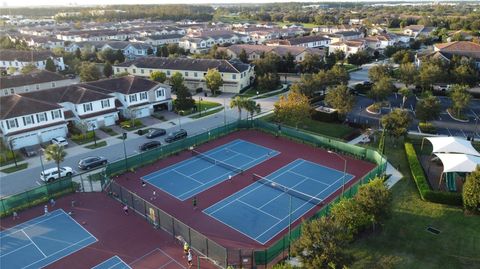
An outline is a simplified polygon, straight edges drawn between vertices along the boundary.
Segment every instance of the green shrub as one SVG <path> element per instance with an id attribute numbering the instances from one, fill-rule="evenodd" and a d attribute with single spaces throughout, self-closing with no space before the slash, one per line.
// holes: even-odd
<path id="1" fill-rule="evenodd" d="M 134 126 L 132 126 L 132 120 L 127 120 L 120 122 L 120 126 L 123 128 L 128 128 L 126 129 L 140 126 L 143 126 L 142 122 L 138 119 L 135 119 L 133 120 Z"/>
<path id="2" fill-rule="evenodd" d="M 71 136 L 71 139 L 75 141 L 87 140 L 88 139 L 93 139 L 94 135 L 94 133 L 92 132 L 88 132 L 84 134 L 75 134 Z"/>
<path id="3" fill-rule="evenodd" d="M 417 188 L 422 199 L 431 202 L 452 205 L 462 205 L 462 196 L 458 193 L 451 193 L 447 192 L 435 191 L 431 190 L 426 178 L 422 167 L 417 157 L 417 155 L 413 146 L 410 142 L 405 142 L 405 149 L 407 157 L 409 163 L 412 176 L 417 186 Z"/>
<path id="4" fill-rule="evenodd" d="M 426 133 L 434 134 L 436 133 L 436 129 L 433 125 L 432 123 L 426 122 L 421 122 L 419 123 L 419 127 L 421 131 L 421 132 Z"/>

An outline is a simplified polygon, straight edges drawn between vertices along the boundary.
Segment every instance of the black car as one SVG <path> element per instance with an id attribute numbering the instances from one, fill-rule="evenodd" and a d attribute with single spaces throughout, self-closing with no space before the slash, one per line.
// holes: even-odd
<path id="1" fill-rule="evenodd" d="M 175 132 L 171 134 L 166 138 L 165 137 L 165 142 L 170 143 L 187 137 L 187 133 L 186 130 L 182 129 L 179 129 L 181 130 Z"/>
<path id="2" fill-rule="evenodd" d="M 165 129 L 153 128 L 149 130 L 146 136 L 146 137 L 150 139 L 153 138 L 165 135 L 166 134 L 166 130 Z"/>
<path id="3" fill-rule="evenodd" d="M 139 149 L 142 151 L 150 150 L 155 148 L 161 146 L 161 143 L 158 141 L 151 141 L 146 143 L 145 143 L 141 145 L 140 145 Z"/>
<path id="4" fill-rule="evenodd" d="M 92 169 L 92 168 L 104 165 L 106 165 L 108 162 L 106 158 L 101 156 L 94 156 L 92 157 L 87 157 L 79 161 L 78 166 L 79 169 L 84 170 Z"/>

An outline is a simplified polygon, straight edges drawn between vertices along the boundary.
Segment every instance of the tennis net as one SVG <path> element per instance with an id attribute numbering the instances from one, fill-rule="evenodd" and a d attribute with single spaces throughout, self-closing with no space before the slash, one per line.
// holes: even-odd
<path id="1" fill-rule="evenodd" d="M 317 205 L 322 204 L 323 200 L 321 199 L 299 191 L 283 185 L 261 176 L 257 175 L 258 174 L 253 174 L 253 181 L 258 182 L 267 186 L 278 190 L 286 193 L 290 195 L 298 198 L 307 202 Z"/>
<path id="2" fill-rule="evenodd" d="M 232 165 L 228 164 L 224 162 L 213 158 L 205 154 L 192 149 L 192 154 L 197 157 L 205 160 L 211 163 L 225 168 L 235 172 L 238 173 L 243 173 L 243 170 Z"/>

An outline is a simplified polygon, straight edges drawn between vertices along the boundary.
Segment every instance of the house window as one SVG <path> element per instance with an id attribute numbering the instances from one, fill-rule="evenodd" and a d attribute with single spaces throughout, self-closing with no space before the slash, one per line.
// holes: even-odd
<path id="1" fill-rule="evenodd" d="M 85 112 L 92 111 L 93 109 L 93 108 L 91 103 L 87 103 L 89 104 L 83 104 L 84 113 Z"/>
<path id="2" fill-rule="evenodd" d="M 14 94 L 15 92 L 14 88 L 11 88 L 10 90 L 11 94 Z"/>
<path id="3" fill-rule="evenodd" d="M 136 72 L 136 69 L 132 69 L 133 74 L 137 73 Z"/>
<path id="4" fill-rule="evenodd" d="M 7 129 L 12 128 L 18 127 L 18 123 L 17 119 L 11 119 L 13 120 L 8 120 L 7 123 Z"/>
<path id="5" fill-rule="evenodd" d="M 123 71 L 128 72 L 128 69 L 126 68 L 123 69 L 125 70 Z"/>
<path id="6" fill-rule="evenodd" d="M 197 72 L 194 72 L 194 77 L 198 77 L 198 76 Z"/>
<path id="7" fill-rule="evenodd" d="M 102 108 L 109 107 L 110 107 L 110 103 L 108 98 L 107 100 L 102 100 L 101 102 Z"/>
<path id="8" fill-rule="evenodd" d="M 40 89 L 40 85 L 38 84 L 36 84 L 36 90 L 39 90 Z"/>
<path id="9" fill-rule="evenodd" d="M 120 72 L 120 68 L 117 67 L 116 70 L 116 72 Z"/>
<path id="10" fill-rule="evenodd" d="M 144 69 L 140 69 L 142 75 L 143 73 L 144 75 Z"/>
<path id="11" fill-rule="evenodd" d="M 170 71 L 168 69 L 166 72 L 167 76 L 170 76 Z"/>
<path id="12" fill-rule="evenodd" d="M 46 113 L 43 113 L 35 115 L 37 116 L 37 122 L 42 122 L 47 120 L 47 118 Z"/>
<path id="13" fill-rule="evenodd" d="M 29 125 L 34 123 L 33 118 L 33 116 L 27 116 L 23 117 L 23 122 L 25 126 Z"/>
<path id="14" fill-rule="evenodd" d="M 132 94 L 134 95 L 130 95 L 129 98 L 130 102 L 136 102 L 137 101 L 137 97 L 136 94 Z"/>
<path id="15" fill-rule="evenodd" d="M 51 86 L 52 84 L 52 88 L 56 87 L 56 83 L 54 82 L 52 82 Z"/>
<path id="16" fill-rule="evenodd" d="M 156 96 L 157 98 L 164 97 L 165 95 L 165 91 L 162 89 L 156 91 Z"/>
<path id="17" fill-rule="evenodd" d="M 188 72 L 185 72 L 185 76 L 187 77 L 188 76 Z"/>
<path id="18" fill-rule="evenodd" d="M 4 91 L 4 95 L 8 95 L 8 90 L 5 89 Z"/>
<path id="19" fill-rule="evenodd" d="M 232 74 L 232 79 L 236 79 L 236 74 Z"/>
<path id="20" fill-rule="evenodd" d="M 52 118 L 52 119 L 61 118 L 61 114 L 60 110 L 56 110 L 51 112 Z"/>
<path id="21" fill-rule="evenodd" d="M 140 100 L 144 100 L 147 99 L 147 93 L 145 92 L 141 92 L 140 95 Z"/>

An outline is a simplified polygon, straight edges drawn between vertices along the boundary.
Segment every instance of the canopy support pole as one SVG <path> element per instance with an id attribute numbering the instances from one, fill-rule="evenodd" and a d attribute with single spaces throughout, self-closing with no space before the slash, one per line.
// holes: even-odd
<path id="1" fill-rule="evenodd" d="M 438 186 L 440 190 L 442 180 L 444 173 L 445 172 L 442 172 L 439 179 L 439 183 Z"/>

